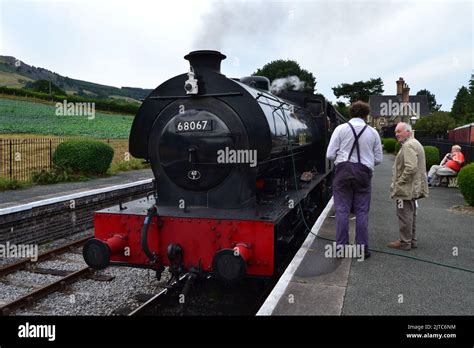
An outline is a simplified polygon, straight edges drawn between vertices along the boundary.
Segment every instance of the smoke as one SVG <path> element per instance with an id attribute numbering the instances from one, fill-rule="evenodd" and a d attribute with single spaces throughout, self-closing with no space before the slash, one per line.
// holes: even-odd
<path id="1" fill-rule="evenodd" d="M 212 3 L 210 11 L 201 16 L 201 20 L 202 24 L 200 29 L 196 34 L 193 44 L 193 49 L 215 49 L 223 51 L 228 49 L 243 40 L 248 44 L 257 43 L 272 41 L 284 24 L 288 15 L 287 5 L 283 3 L 273 2 L 248 2 L 234 1 L 230 2 L 222 1 L 216 1 Z"/>
<path id="2" fill-rule="evenodd" d="M 270 88 L 270 91 L 275 94 L 277 94 L 284 90 L 292 90 L 301 91 L 305 89 L 306 83 L 305 81 L 301 81 L 297 76 L 288 76 L 284 78 L 279 78 L 272 81 Z"/>
<path id="3" fill-rule="evenodd" d="M 340 37 L 344 42 L 335 43 L 336 46 L 355 41 L 359 33 L 370 28 L 377 28 L 376 22 L 383 22 L 385 17 L 395 15 L 405 4 L 391 1 L 380 3 L 374 0 L 360 1 L 353 2 L 349 1 L 306 1 L 296 2 L 267 0 L 255 1 L 236 0 L 232 1 L 212 1 L 209 11 L 201 15 L 201 26 L 195 34 L 192 47 L 196 49 L 215 49 L 223 51 L 232 50 L 237 45 L 244 44 L 248 47 L 267 50 L 272 49 L 287 52 L 297 46 L 311 47 L 320 50 L 327 49 L 329 44 L 327 38 L 335 36 Z"/>

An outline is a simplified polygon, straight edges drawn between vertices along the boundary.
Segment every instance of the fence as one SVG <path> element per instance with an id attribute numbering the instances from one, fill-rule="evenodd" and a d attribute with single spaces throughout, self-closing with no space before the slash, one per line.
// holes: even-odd
<path id="1" fill-rule="evenodd" d="M 421 142 L 423 146 L 433 146 L 438 148 L 440 154 L 441 160 L 445 154 L 450 152 L 453 145 L 460 145 L 463 153 L 465 157 L 465 164 L 468 164 L 474 162 L 474 143 L 466 143 L 450 140 L 448 138 L 448 134 L 438 135 L 434 135 L 426 131 L 420 130 L 415 130 L 414 133 L 415 138 Z M 390 127 L 384 127 L 382 135 L 384 137 L 389 137 L 394 138 L 394 130 L 395 126 Z"/>
<path id="2" fill-rule="evenodd" d="M 4 177 L 21 181 L 29 180 L 34 172 L 43 170 L 48 170 L 52 168 L 52 158 L 55 150 L 59 144 L 67 140 L 74 138 L 22 138 L 0 139 L 0 177 Z M 109 144 L 114 148 L 114 162 L 123 161 L 128 154 L 128 139 L 96 139 Z"/>
<path id="3" fill-rule="evenodd" d="M 440 155 L 440 161 L 444 156 L 446 154 L 451 152 L 451 147 L 456 144 L 461 146 L 465 159 L 465 164 L 468 164 L 474 162 L 474 145 L 471 144 L 459 143 L 448 140 L 437 140 L 421 139 L 417 139 L 425 146 L 434 146 L 438 148 Z M 416 138 L 416 132 L 415 135 Z"/>

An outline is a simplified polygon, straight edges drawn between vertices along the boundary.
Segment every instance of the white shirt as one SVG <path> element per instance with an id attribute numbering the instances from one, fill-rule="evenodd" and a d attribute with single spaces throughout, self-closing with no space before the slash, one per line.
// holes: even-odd
<path id="1" fill-rule="evenodd" d="M 332 135 L 327 150 L 326 156 L 329 160 L 333 160 L 336 165 L 342 162 L 348 161 L 348 157 L 355 140 L 352 130 L 348 124 L 342 124 L 337 126 Z M 380 137 L 378 133 L 373 127 L 368 126 L 362 135 L 358 139 L 360 151 L 360 158 L 362 163 L 373 171 L 375 166 L 381 163 L 383 159 L 383 152 Z M 349 121 L 358 135 L 366 124 L 364 120 L 360 118 L 353 118 Z M 357 149 L 355 146 L 350 161 L 350 162 L 358 163 Z"/>

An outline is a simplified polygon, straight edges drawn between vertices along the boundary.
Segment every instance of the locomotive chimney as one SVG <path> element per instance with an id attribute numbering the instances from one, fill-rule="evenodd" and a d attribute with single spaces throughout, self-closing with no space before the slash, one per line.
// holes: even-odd
<path id="1" fill-rule="evenodd" d="M 221 61 L 227 57 L 218 51 L 210 50 L 200 50 L 198 51 L 193 51 L 186 55 L 184 58 L 189 61 L 195 72 L 198 73 L 203 70 L 210 70 L 214 72 L 220 73 Z"/>

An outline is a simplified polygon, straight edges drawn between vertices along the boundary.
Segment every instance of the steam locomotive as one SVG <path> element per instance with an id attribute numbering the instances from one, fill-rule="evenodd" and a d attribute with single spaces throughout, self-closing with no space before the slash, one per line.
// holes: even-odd
<path id="1" fill-rule="evenodd" d="M 291 244 L 302 240 L 330 195 L 331 165 L 324 157 L 332 129 L 345 120 L 323 96 L 308 92 L 284 91 L 277 96 L 269 92 L 270 82 L 260 75 L 231 80 L 220 72 L 221 61 L 227 57 L 217 51 L 194 51 L 184 57 L 191 64 L 188 72 L 174 77 L 161 84 L 145 99 L 134 119 L 129 140 L 129 148 L 132 155 L 150 162 L 155 178 L 155 189 L 152 197 L 98 211 L 94 215 L 95 238 L 88 241 L 83 250 L 84 259 L 91 268 L 100 269 L 113 265 L 150 268 L 156 271 L 158 279 L 166 265 L 174 278 L 184 274 L 212 274 L 224 282 L 232 283 L 251 276 L 270 277 L 274 274 L 276 265 Z"/>

